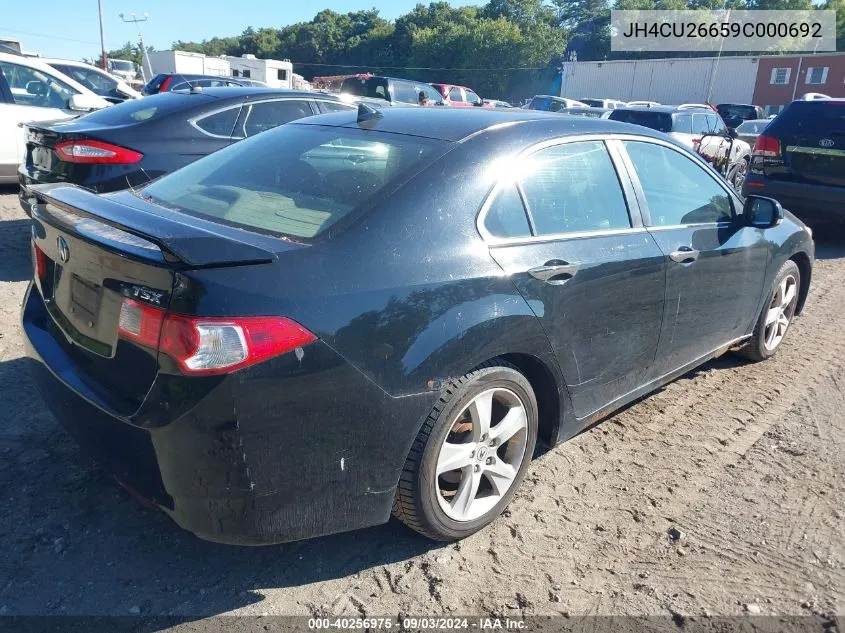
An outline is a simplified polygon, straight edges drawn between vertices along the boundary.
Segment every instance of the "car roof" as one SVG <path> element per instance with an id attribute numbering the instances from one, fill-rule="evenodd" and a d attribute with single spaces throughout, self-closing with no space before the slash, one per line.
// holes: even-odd
<path id="1" fill-rule="evenodd" d="M 306 98 L 318 98 L 322 100 L 341 100 L 337 95 L 319 92 L 288 89 L 276 89 L 259 86 L 230 86 L 228 87 L 220 86 L 218 87 L 200 87 L 200 92 L 196 93 L 210 96 L 217 99 L 222 99 L 260 97 L 271 97 L 286 96 Z M 178 90 L 173 92 L 190 94 L 189 90 Z"/>
<path id="2" fill-rule="evenodd" d="M 95 93 L 72 78 L 65 75 L 51 66 L 40 58 L 36 58 L 0 53 L 0 61 L 5 61 L 35 69 L 62 81 L 67 84 L 79 93 L 99 97 Z M 108 102 L 102 102 L 108 106 Z"/>
<path id="3" fill-rule="evenodd" d="M 359 124 L 356 112 L 352 111 L 320 115 L 294 121 L 288 125 L 316 125 L 353 128 L 361 126 L 365 129 L 457 142 L 489 129 L 507 127 L 515 125 L 538 125 L 560 127 L 553 132 L 558 135 L 631 133 L 660 138 L 666 138 L 661 134 L 640 126 L 598 118 L 567 116 L 551 113 L 519 109 L 472 109 L 421 107 L 404 108 L 386 108 L 380 110 L 381 116 Z"/>
<path id="4" fill-rule="evenodd" d="M 712 113 L 717 114 L 711 108 L 704 106 L 687 106 L 683 107 L 676 105 L 658 105 L 654 106 L 624 106 L 620 108 L 617 108 L 613 111 L 647 111 L 667 113 L 686 112 L 699 112 Z"/>

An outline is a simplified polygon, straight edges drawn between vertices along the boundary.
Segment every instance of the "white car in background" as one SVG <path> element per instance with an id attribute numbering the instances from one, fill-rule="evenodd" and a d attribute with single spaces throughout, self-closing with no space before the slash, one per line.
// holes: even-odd
<path id="1" fill-rule="evenodd" d="M 17 183 L 17 168 L 25 152 L 23 129 L 18 124 L 33 121 L 44 121 L 66 119 L 91 111 L 107 107 L 110 103 L 81 84 L 59 72 L 41 60 L 0 52 L 0 183 Z"/>
<path id="2" fill-rule="evenodd" d="M 87 63 L 71 60 L 43 58 L 39 58 L 39 61 L 44 62 L 56 70 L 79 83 L 111 103 L 118 103 L 130 99 L 142 98 L 141 93 L 130 86 L 120 77 L 114 76 L 103 70 Z"/>

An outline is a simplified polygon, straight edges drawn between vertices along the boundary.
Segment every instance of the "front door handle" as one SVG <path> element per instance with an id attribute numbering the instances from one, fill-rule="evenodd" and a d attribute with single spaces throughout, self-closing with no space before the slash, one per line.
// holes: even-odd
<path id="1" fill-rule="evenodd" d="M 545 265 L 532 268 L 527 271 L 534 278 L 552 285 L 562 285 L 575 276 L 579 269 L 579 264 L 572 264 L 565 262 L 547 262 Z"/>
<path id="2" fill-rule="evenodd" d="M 695 250 L 688 246 L 682 246 L 670 253 L 669 257 L 675 262 L 680 263 L 691 263 L 698 259 L 699 251 Z"/>

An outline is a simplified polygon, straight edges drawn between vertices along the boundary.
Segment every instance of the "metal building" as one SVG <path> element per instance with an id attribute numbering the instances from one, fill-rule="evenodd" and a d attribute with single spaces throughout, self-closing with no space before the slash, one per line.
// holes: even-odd
<path id="1" fill-rule="evenodd" d="M 572 98 L 607 98 L 625 101 L 640 100 L 656 101 L 663 104 L 698 103 L 752 103 L 759 57 L 713 57 L 577 62 L 565 62 L 562 71 L 561 96 Z"/>

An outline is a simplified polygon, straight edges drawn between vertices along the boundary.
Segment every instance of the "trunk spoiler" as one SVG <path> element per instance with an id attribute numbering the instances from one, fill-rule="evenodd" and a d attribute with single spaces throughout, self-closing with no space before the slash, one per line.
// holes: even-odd
<path id="1" fill-rule="evenodd" d="M 61 184 L 45 184 L 30 187 L 40 204 L 33 204 L 33 216 L 85 237 L 129 251 L 149 259 L 151 247 L 157 247 L 165 261 L 178 261 L 190 267 L 204 267 L 269 263 L 278 257 L 273 252 L 200 226 L 184 223 L 174 215 L 169 217 L 165 214 L 128 206 L 104 196 L 98 195 L 76 186 Z"/>

